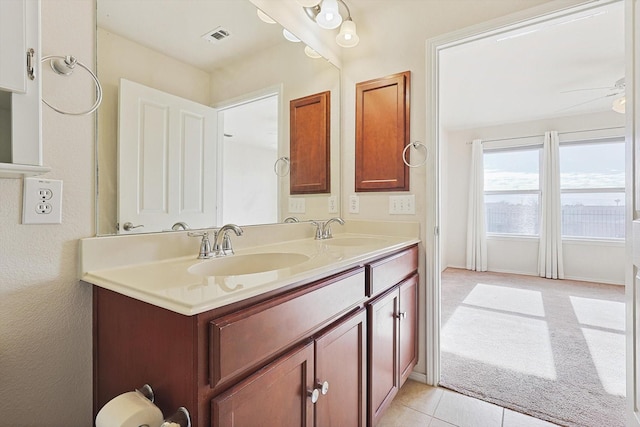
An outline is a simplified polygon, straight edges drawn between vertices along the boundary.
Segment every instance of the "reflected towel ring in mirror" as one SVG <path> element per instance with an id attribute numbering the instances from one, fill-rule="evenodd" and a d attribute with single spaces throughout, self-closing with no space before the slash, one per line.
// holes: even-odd
<path id="1" fill-rule="evenodd" d="M 67 56 L 49 55 L 41 58 L 42 63 L 47 60 L 50 60 L 50 66 L 55 73 L 62 76 L 70 76 L 78 65 L 89 73 L 95 84 L 96 88 L 96 101 L 87 111 L 73 112 L 65 111 L 55 107 L 50 104 L 42 97 L 42 102 L 55 111 L 62 114 L 69 115 L 88 115 L 94 112 L 99 106 L 102 100 L 102 87 L 95 73 L 82 63 L 78 61 L 75 57 L 69 55 Z"/>
<path id="2" fill-rule="evenodd" d="M 282 177 L 283 177 L 289 174 L 290 168 L 290 161 L 288 157 L 279 157 L 274 164 L 274 171 L 277 176 Z M 279 165 L 280 161 L 284 163 L 284 171 L 280 173 L 279 172 Z"/>
<path id="3" fill-rule="evenodd" d="M 415 141 L 408 144 L 404 149 L 402 155 L 403 161 L 407 166 L 412 168 L 419 167 L 425 165 L 428 159 L 429 155 L 429 151 L 427 147 L 423 143 L 419 141 Z M 412 147 L 416 150 L 421 147 L 424 149 L 425 153 L 424 159 L 421 163 L 413 165 L 408 162 L 406 156 L 407 150 Z"/>

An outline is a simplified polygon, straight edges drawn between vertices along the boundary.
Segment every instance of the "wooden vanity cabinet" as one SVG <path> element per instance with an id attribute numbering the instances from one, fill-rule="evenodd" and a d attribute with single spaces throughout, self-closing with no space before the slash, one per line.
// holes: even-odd
<path id="1" fill-rule="evenodd" d="M 377 290 L 386 288 L 380 284 L 380 275 L 390 280 L 395 277 L 406 277 L 398 283 L 393 284 L 367 304 L 369 331 L 368 360 L 369 365 L 368 388 L 369 410 L 368 415 L 369 425 L 375 426 L 417 363 L 418 290 L 417 259 L 417 247 L 383 260 L 376 264 L 368 266 L 370 270 L 368 284 L 378 283 Z M 376 288 L 370 285 L 370 289 Z"/>
<path id="2" fill-rule="evenodd" d="M 94 415 L 113 397 L 148 383 L 153 387 L 158 407 L 168 416 L 182 405 L 190 411 L 193 427 L 262 426 L 366 426 L 375 423 L 416 363 L 417 277 L 417 245 L 314 282 L 293 284 L 287 288 L 188 317 L 100 287 L 94 287 Z M 309 395 L 315 390 L 320 393 L 315 405 Z M 321 393 L 325 382 L 329 384 L 325 394 Z"/>
<path id="3" fill-rule="evenodd" d="M 366 350 L 366 335 L 365 330 L 366 318 L 364 308 L 360 310 L 305 344 L 289 352 L 212 400 L 211 405 L 212 427 L 289 426 L 365 426 L 366 418 L 365 406 L 366 400 L 365 385 L 366 373 L 363 355 Z"/>

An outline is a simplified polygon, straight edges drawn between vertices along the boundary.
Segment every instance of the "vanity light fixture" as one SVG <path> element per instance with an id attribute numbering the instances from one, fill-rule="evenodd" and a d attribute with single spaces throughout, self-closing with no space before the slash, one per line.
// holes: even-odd
<path id="1" fill-rule="evenodd" d="M 340 27 L 340 31 L 336 38 L 336 42 L 339 46 L 347 48 L 356 46 L 359 42 L 359 36 L 357 35 L 355 22 L 352 20 L 349 8 L 344 0 L 296 0 L 303 7 L 305 12 L 309 18 L 318 24 L 321 28 L 328 29 L 334 29 Z M 341 15 L 339 9 L 340 3 L 346 10 L 346 19 Z"/>
<path id="2" fill-rule="evenodd" d="M 614 100 L 612 104 L 612 108 L 615 112 L 623 114 L 625 113 L 626 96 L 622 96 L 622 97 L 615 99 Z"/>
<path id="3" fill-rule="evenodd" d="M 305 46 L 304 51 L 307 56 L 311 58 L 316 59 L 321 58 L 321 55 L 311 48 L 309 46 Z"/>
<path id="4" fill-rule="evenodd" d="M 274 24 L 277 22 L 274 20 L 262 11 L 260 9 L 256 9 L 258 17 L 264 22 L 270 24 Z"/>

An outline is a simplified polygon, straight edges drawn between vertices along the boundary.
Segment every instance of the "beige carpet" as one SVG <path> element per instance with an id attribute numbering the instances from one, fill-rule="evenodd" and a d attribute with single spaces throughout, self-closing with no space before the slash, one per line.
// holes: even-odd
<path id="1" fill-rule="evenodd" d="M 440 385 L 511 409 L 565 426 L 613 427 L 624 426 L 625 382 L 624 287 L 566 280 L 551 280 L 530 276 L 448 269 L 442 274 L 442 322 L 441 351 L 442 373 Z"/>

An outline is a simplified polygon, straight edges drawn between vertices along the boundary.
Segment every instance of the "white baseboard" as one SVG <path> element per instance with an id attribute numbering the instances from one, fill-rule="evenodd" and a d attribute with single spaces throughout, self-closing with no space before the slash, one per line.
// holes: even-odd
<path id="1" fill-rule="evenodd" d="M 426 384 L 427 382 L 427 378 L 426 374 L 421 373 L 413 371 L 409 376 L 409 379 Z"/>

